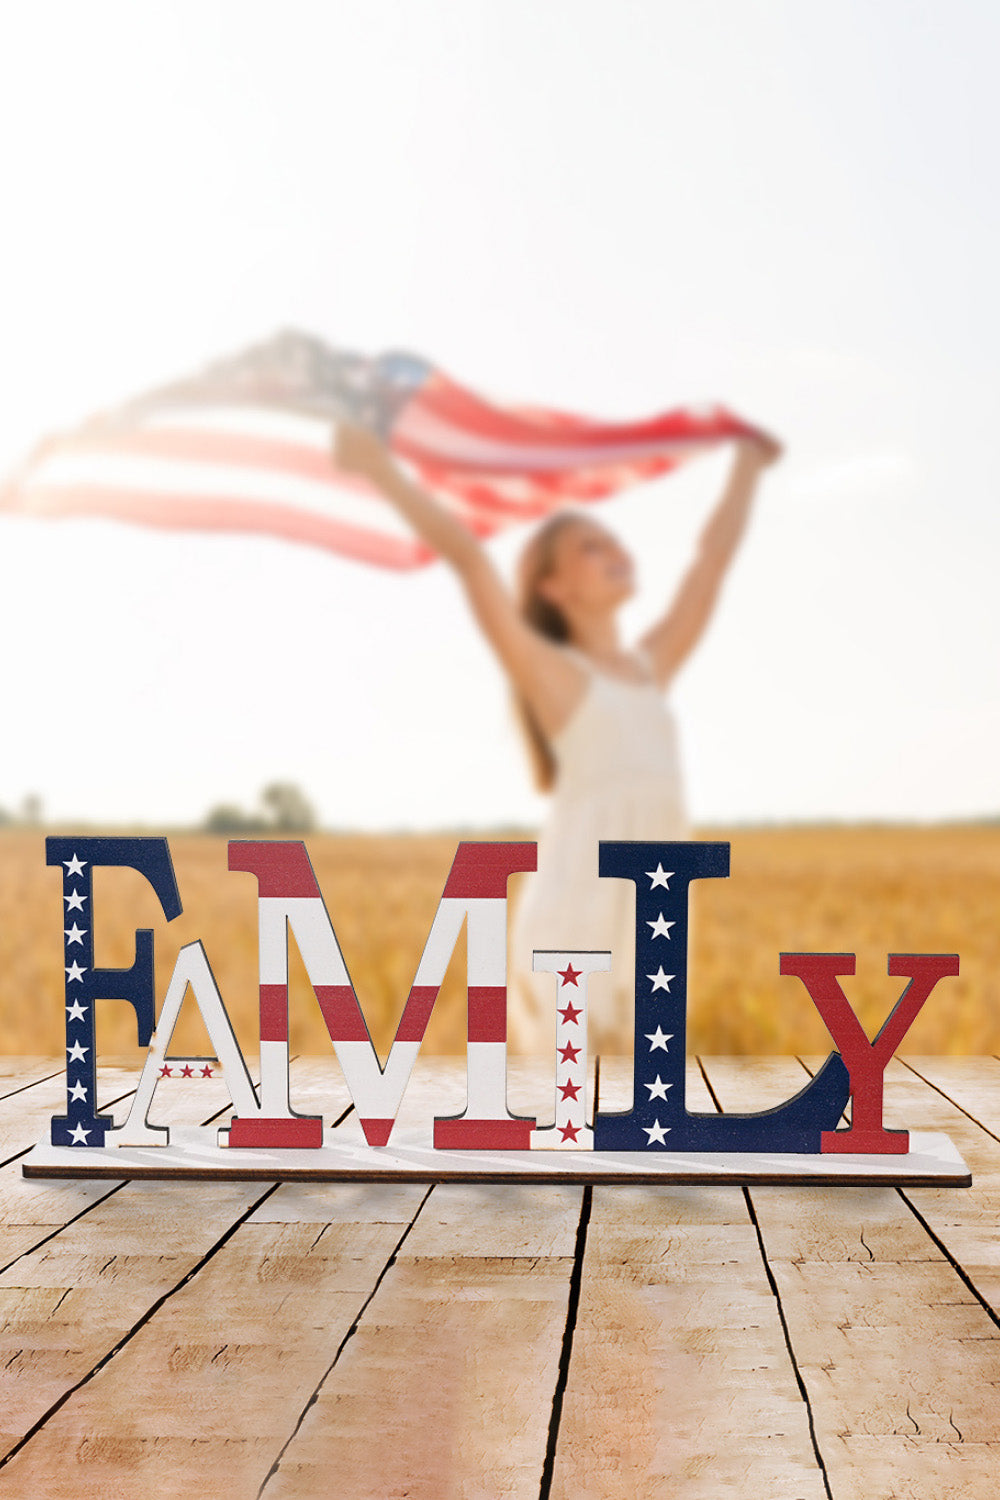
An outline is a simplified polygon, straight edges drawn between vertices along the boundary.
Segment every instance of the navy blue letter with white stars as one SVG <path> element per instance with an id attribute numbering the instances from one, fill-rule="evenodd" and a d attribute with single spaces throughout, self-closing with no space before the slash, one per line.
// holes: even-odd
<path id="1" fill-rule="evenodd" d="M 152 930 L 144 929 L 136 932 L 136 959 L 128 970 L 93 968 L 92 871 L 95 865 L 129 867 L 141 874 L 152 884 L 168 921 L 180 914 L 181 905 L 166 838 L 50 837 L 46 839 L 47 864 L 63 866 L 67 1097 L 67 1116 L 51 1118 L 51 1142 L 58 1146 L 100 1146 L 114 1119 L 96 1114 L 96 1033 L 94 1007 L 96 999 L 124 999 L 135 1008 L 139 1044 L 147 1047 L 155 1024 L 155 1001 Z"/>
<path id="2" fill-rule="evenodd" d="M 593 1144 L 597 1151 L 666 1151 L 820 1153 L 822 1131 L 834 1129 L 848 1100 L 848 1072 L 838 1053 L 832 1053 L 824 1066 L 797 1096 L 776 1109 L 748 1115 L 690 1114 L 685 1105 L 689 884 L 695 879 L 726 877 L 729 873 L 729 844 L 709 842 L 601 842 L 599 856 L 599 875 L 633 881 L 636 893 L 634 1096 L 630 1113 L 596 1115 Z"/>

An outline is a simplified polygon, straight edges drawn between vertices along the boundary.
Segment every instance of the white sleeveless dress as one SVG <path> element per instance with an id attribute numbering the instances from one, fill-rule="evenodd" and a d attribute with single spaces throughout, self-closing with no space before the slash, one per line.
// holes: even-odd
<path id="1" fill-rule="evenodd" d="M 652 680 L 632 681 L 605 673 L 575 649 L 572 655 L 589 675 L 583 698 L 565 728 L 550 741 L 558 766 L 549 817 L 539 840 L 537 873 L 525 877 L 512 923 L 508 1033 L 512 1050 L 545 1056 L 555 1043 L 555 987 L 551 976 L 531 972 L 533 949 L 612 949 L 612 981 L 596 975 L 590 980 L 589 1041 L 591 1052 L 631 1050 L 634 1004 L 634 894 L 628 882 L 598 878 L 598 845 L 601 840 L 671 840 L 688 838 L 675 721 L 662 689 Z"/>

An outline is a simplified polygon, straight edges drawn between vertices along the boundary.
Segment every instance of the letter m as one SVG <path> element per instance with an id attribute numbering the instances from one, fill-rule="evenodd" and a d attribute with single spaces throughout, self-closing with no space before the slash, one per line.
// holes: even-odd
<path id="1" fill-rule="evenodd" d="M 229 843 L 229 870 L 253 873 L 258 881 L 261 1083 L 261 1115 L 232 1122 L 229 1147 L 316 1148 L 322 1144 L 322 1118 L 291 1112 L 288 1075 L 288 932 L 293 933 L 368 1144 L 386 1145 L 464 920 L 468 939 L 468 1102 L 463 1116 L 435 1121 L 434 1145 L 449 1148 L 527 1149 L 535 1120 L 511 1117 L 506 1105 L 506 972 L 507 876 L 537 868 L 534 843 L 460 843 L 384 1069 L 380 1063 L 303 842 L 233 841 Z"/>

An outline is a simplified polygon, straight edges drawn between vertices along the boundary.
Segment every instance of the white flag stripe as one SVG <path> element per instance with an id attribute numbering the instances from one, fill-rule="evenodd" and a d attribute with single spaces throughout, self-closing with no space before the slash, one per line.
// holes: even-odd
<path id="1" fill-rule="evenodd" d="M 208 407 L 177 407 L 144 414 L 136 430 L 187 430 L 227 436 L 246 437 L 293 444 L 331 453 L 335 423 L 329 419 L 258 406 L 223 405 Z"/>
<path id="2" fill-rule="evenodd" d="M 180 460 L 160 459 L 128 454 L 79 452 L 53 455 L 43 460 L 21 486 L 29 506 L 32 495 L 51 489 L 63 490 L 90 486 L 163 497 L 197 496 L 240 505 L 253 501 L 292 507 L 411 542 L 414 534 L 401 517 L 374 492 L 369 497 L 331 483 L 277 471 Z M 444 502 L 460 512 L 464 508 L 446 498 Z"/>

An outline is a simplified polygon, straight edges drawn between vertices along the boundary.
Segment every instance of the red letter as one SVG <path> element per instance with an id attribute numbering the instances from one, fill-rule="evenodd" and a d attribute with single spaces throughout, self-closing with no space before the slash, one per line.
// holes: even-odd
<path id="1" fill-rule="evenodd" d="M 806 986 L 849 1071 L 852 1106 L 851 1126 L 846 1130 L 823 1131 L 820 1148 L 825 1152 L 904 1154 L 910 1149 L 908 1131 L 886 1131 L 882 1122 L 884 1070 L 939 979 L 959 974 L 959 955 L 927 954 L 895 954 L 888 956 L 888 974 L 907 976 L 912 980 L 871 1044 L 837 981 L 837 975 L 854 975 L 857 963 L 854 954 L 787 954 L 780 955 L 780 973 L 798 976 Z"/>

